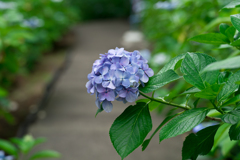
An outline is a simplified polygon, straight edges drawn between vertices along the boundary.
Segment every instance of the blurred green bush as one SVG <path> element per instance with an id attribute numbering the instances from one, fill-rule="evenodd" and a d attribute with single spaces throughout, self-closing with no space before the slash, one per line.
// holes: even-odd
<path id="1" fill-rule="evenodd" d="M 0 2 L 0 103 L 8 94 L 8 92 L 12 87 L 12 85 L 15 81 L 17 76 L 27 74 L 31 72 L 34 68 L 37 62 L 40 60 L 43 53 L 49 51 L 53 47 L 53 43 L 61 37 L 69 28 L 69 27 L 79 19 L 77 12 L 73 5 L 67 0 L 20 0 L 14 1 L 4 0 Z M 0 106 L 4 106 L 1 103 Z"/>
<path id="2" fill-rule="evenodd" d="M 40 58 L 42 53 L 50 50 L 52 46 L 52 42 L 60 38 L 63 33 L 67 30 L 69 26 L 73 24 L 77 19 L 77 15 L 75 10 L 69 3 L 65 1 L 49 0 L 20 0 L 16 1 L 11 1 L 13 2 L 6 1 L 2 4 L 2 8 L 0 10 L 0 77 L 0 81 L 1 87 L 8 88 L 11 86 L 12 82 L 17 74 L 22 73 L 28 73 L 33 69 L 35 64 Z"/>
<path id="3" fill-rule="evenodd" d="M 223 51 L 221 55 L 219 55 L 218 46 L 214 45 L 205 45 L 188 41 L 188 39 L 196 35 L 204 33 L 213 32 L 219 32 L 218 27 L 220 23 L 227 23 L 231 24 L 230 21 L 229 15 L 238 13 L 239 9 L 227 10 L 220 11 L 221 8 L 231 0 L 203 0 L 199 1 L 189 0 L 183 0 L 179 1 L 175 0 L 162 1 L 156 0 L 144 0 L 144 9 L 141 13 L 141 27 L 143 30 L 146 37 L 151 43 L 153 54 L 151 64 L 155 71 L 158 71 L 159 69 L 164 63 L 161 64 L 155 63 L 154 59 L 156 59 L 155 55 L 161 53 L 165 54 L 168 58 L 174 57 L 182 53 L 187 52 L 194 52 L 198 51 L 206 53 L 211 55 L 219 59 L 225 58 L 237 50 L 231 48 L 227 48 L 221 47 Z"/>

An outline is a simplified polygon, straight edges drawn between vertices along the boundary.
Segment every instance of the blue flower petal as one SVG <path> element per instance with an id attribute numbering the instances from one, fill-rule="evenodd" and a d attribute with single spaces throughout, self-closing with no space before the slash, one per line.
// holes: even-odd
<path id="1" fill-rule="evenodd" d="M 102 109 L 103 107 L 104 111 L 108 113 L 112 111 L 113 106 L 112 103 L 106 100 L 104 100 L 102 104 Z"/>

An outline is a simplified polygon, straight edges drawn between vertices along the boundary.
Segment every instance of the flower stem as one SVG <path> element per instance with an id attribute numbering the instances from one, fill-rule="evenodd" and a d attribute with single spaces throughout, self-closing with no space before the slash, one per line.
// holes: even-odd
<path id="1" fill-rule="evenodd" d="M 176 104 L 168 102 L 153 98 L 154 97 L 150 97 L 146 95 L 141 92 L 140 93 L 141 95 L 151 100 L 151 101 L 155 101 L 163 104 L 169 105 L 180 108 L 185 110 L 189 110 L 191 108 L 187 106 L 186 107 L 178 105 L 179 104 Z"/>
<path id="2" fill-rule="evenodd" d="M 180 108 L 185 110 L 189 110 L 192 109 L 188 106 L 184 107 L 185 106 L 181 106 L 177 104 L 168 102 L 153 98 L 154 97 L 150 97 L 141 92 L 140 93 L 141 95 L 146 98 L 150 99 L 151 101 L 155 101 L 163 104 L 170 105 L 171 106 Z M 205 118 L 207 119 L 221 122 L 221 119 L 219 118 L 212 117 L 206 116 Z"/>
<path id="3" fill-rule="evenodd" d="M 215 105 L 213 101 L 210 101 L 215 109 L 222 114 L 224 114 L 224 112 L 219 108 Z"/>

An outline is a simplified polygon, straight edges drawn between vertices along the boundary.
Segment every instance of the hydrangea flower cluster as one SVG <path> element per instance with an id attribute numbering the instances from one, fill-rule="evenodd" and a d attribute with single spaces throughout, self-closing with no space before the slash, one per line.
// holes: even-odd
<path id="1" fill-rule="evenodd" d="M 115 100 L 126 102 L 133 102 L 139 97 L 139 92 L 138 88 L 140 84 L 144 85 L 144 83 L 148 82 L 149 78 L 154 75 L 153 69 L 149 68 L 147 63 L 148 61 L 141 56 L 139 51 L 129 52 L 124 50 L 124 48 L 117 48 L 115 49 L 110 49 L 106 54 L 100 54 L 100 59 L 96 60 L 93 64 L 92 71 L 88 76 L 88 80 L 89 80 L 86 84 L 87 91 L 92 94 L 96 93 L 96 105 L 99 109 L 103 109 L 107 112 L 111 112 L 113 106 L 111 102 Z"/>

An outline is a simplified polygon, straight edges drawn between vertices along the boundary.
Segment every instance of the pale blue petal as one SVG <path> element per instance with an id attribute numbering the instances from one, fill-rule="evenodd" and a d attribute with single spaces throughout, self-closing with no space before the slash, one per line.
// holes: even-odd
<path id="1" fill-rule="evenodd" d="M 108 81 L 103 81 L 102 84 L 103 87 L 107 88 L 109 86 L 110 82 Z"/>
<path id="2" fill-rule="evenodd" d="M 106 93 L 106 99 L 109 101 L 114 101 L 115 99 L 115 95 L 114 91 L 108 91 L 110 92 Z"/>
<path id="3" fill-rule="evenodd" d="M 113 106 L 111 102 L 104 100 L 102 104 L 102 106 L 104 110 L 104 111 L 108 113 L 112 111 Z"/>
<path id="4" fill-rule="evenodd" d="M 112 64 L 110 68 L 110 70 L 116 70 L 117 68 L 116 64 Z"/>
<path id="5" fill-rule="evenodd" d="M 94 85 L 90 90 L 90 93 L 93 94 L 94 94 L 95 90 L 95 89 Z"/>
<path id="6" fill-rule="evenodd" d="M 125 98 L 127 94 L 127 90 L 123 90 L 119 91 L 118 96 L 119 94 L 119 97 Z"/>
<path id="7" fill-rule="evenodd" d="M 128 92 L 126 98 L 127 101 L 129 102 L 133 102 L 137 99 L 137 95 L 136 94 L 132 92 Z"/>
<path id="8" fill-rule="evenodd" d="M 148 64 L 144 63 L 143 62 L 142 67 L 144 71 L 148 69 L 149 68 Z"/>
<path id="9" fill-rule="evenodd" d="M 109 69 L 107 66 L 105 66 L 103 67 L 98 71 L 103 75 L 104 75 L 108 73 Z"/>
<path id="10" fill-rule="evenodd" d="M 110 49 L 109 51 L 108 49 L 108 53 L 113 54 L 115 54 L 116 51 L 114 49 Z"/>
<path id="11" fill-rule="evenodd" d="M 108 86 L 107 87 L 107 88 L 114 89 L 116 88 L 113 83 L 113 82 L 110 81 Z"/>
<path id="12" fill-rule="evenodd" d="M 129 79 L 125 79 L 122 81 L 122 85 L 127 88 L 130 87 L 130 83 Z"/>
<path id="13" fill-rule="evenodd" d="M 97 92 L 102 93 L 106 91 L 106 87 L 105 89 L 100 83 L 98 86 L 97 84 Z"/>
<path id="14" fill-rule="evenodd" d="M 149 69 L 145 70 L 145 73 L 149 76 L 147 77 L 152 77 L 154 74 L 153 70 L 151 68 L 147 68 Z"/>
<path id="15" fill-rule="evenodd" d="M 122 79 L 117 79 L 115 83 L 116 86 L 120 86 L 122 83 Z"/>
<path id="16" fill-rule="evenodd" d="M 110 78 L 109 74 L 107 74 L 103 76 L 103 80 L 109 80 Z"/>
<path id="17" fill-rule="evenodd" d="M 143 77 L 144 73 L 145 72 L 141 69 L 140 68 L 136 74 L 136 76 L 140 77 L 139 78 Z"/>
<path id="18" fill-rule="evenodd" d="M 145 73 L 140 79 L 142 82 L 147 83 L 149 79 L 149 78 Z"/>
<path id="19" fill-rule="evenodd" d="M 94 81 L 96 81 L 94 82 L 98 84 L 102 83 L 102 75 L 100 75 L 96 77 Z"/>
<path id="20" fill-rule="evenodd" d="M 98 95 L 100 101 L 102 101 L 106 99 L 106 93 L 99 93 L 99 97 Z"/>
<path id="21" fill-rule="evenodd" d="M 95 103 L 98 108 L 101 109 L 101 105 L 99 99 L 96 99 Z"/>
<path id="22" fill-rule="evenodd" d="M 124 50 L 124 48 L 121 48 L 117 50 L 117 54 L 118 56 L 122 56 L 124 54 L 122 54 Z"/>
<path id="23" fill-rule="evenodd" d="M 118 78 L 122 79 L 123 77 L 123 73 L 125 72 L 117 70 L 115 73 L 115 76 Z"/>
<path id="24" fill-rule="evenodd" d="M 122 57 L 120 61 L 120 64 L 123 66 L 127 66 L 129 63 L 129 59 L 126 57 Z"/>

